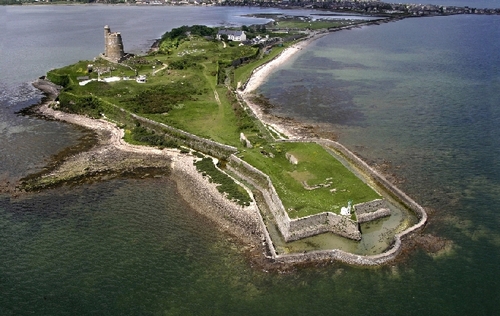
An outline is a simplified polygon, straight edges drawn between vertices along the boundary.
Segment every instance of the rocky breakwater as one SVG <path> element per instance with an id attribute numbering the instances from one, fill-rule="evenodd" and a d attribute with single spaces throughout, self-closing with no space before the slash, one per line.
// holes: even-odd
<path id="1" fill-rule="evenodd" d="M 56 99 L 63 87 L 55 84 L 45 79 L 45 77 L 40 77 L 32 83 L 33 86 L 43 92 L 48 100 L 52 101 Z"/>
<path id="2" fill-rule="evenodd" d="M 259 210 L 254 202 L 249 205 L 244 207 L 233 202 L 228 199 L 217 190 L 217 185 L 209 182 L 209 180 L 199 173 L 193 163 L 196 158 L 190 155 L 177 156 L 173 161 L 171 178 L 176 182 L 178 191 L 187 203 L 194 209 L 214 222 L 224 231 L 236 237 L 253 248 L 260 247 L 265 240 L 265 234 L 263 226 L 259 217 Z"/>

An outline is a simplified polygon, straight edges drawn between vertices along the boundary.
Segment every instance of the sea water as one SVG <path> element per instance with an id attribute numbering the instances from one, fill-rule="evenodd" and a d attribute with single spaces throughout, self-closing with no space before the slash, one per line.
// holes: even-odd
<path id="1" fill-rule="evenodd" d="M 418 248 L 411 252 L 403 262 L 377 269 L 361 269 L 333 263 L 325 267 L 303 268 L 288 274 L 268 273 L 252 266 L 240 244 L 219 232 L 200 215 L 189 208 L 176 192 L 175 183 L 168 179 L 122 179 L 13 197 L 0 195 L 0 315 L 132 314 L 173 315 L 237 314 L 386 315 L 494 315 L 498 309 L 499 209 L 498 135 L 500 127 L 498 106 L 499 62 L 499 18 L 495 16 L 457 16 L 452 17 L 412 19 L 331 34 L 315 42 L 268 80 L 261 90 L 277 104 L 276 112 L 311 123 L 324 123 L 339 135 L 339 140 L 371 163 L 394 175 L 402 189 L 432 212 L 424 233 L 442 237 L 453 244 L 449 251 L 433 256 Z M 252 10 L 237 8 L 146 8 L 103 6 L 77 6 L 73 7 L 0 7 L 3 24 L 10 32 L 1 32 L 0 175 L 14 179 L 39 169 L 52 154 L 75 142 L 82 132 L 68 125 L 15 115 L 16 111 L 38 100 L 41 95 L 27 83 L 49 69 L 94 56 L 101 51 L 101 24 L 109 24 L 112 30 L 122 31 L 125 47 L 144 47 L 169 28 L 187 23 L 183 15 L 200 24 L 243 23 L 237 15 Z M 137 32 L 135 37 L 127 37 L 128 32 Z M 292 73 L 294 82 L 286 80 Z"/>

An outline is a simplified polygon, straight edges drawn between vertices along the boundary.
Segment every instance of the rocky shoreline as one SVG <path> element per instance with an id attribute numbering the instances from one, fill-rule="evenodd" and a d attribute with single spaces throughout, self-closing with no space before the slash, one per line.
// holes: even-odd
<path id="1" fill-rule="evenodd" d="M 219 229 L 233 237 L 251 259 L 254 265 L 271 269 L 273 265 L 266 257 L 266 248 L 263 228 L 258 217 L 258 209 L 254 202 L 248 207 L 243 207 L 229 200 L 217 190 L 216 184 L 210 182 L 200 174 L 193 163 L 198 158 L 190 153 L 183 153 L 176 149 L 159 149 L 154 147 L 131 145 L 123 140 L 124 131 L 112 123 L 102 119 L 96 119 L 55 110 L 51 107 L 57 95 L 58 87 L 48 81 L 39 79 L 33 84 L 46 95 L 41 103 L 29 109 L 28 113 L 43 118 L 62 121 L 79 126 L 92 131 L 94 138 L 90 141 L 91 145 L 79 151 L 57 157 L 57 161 L 40 172 L 23 179 L 18 183 L 14 195 L 66 185 L 105 180 L 120 177 L 152 177 L 167 176 L 175 182 L 179 193 L 192 209 L 205 216 Z"/>

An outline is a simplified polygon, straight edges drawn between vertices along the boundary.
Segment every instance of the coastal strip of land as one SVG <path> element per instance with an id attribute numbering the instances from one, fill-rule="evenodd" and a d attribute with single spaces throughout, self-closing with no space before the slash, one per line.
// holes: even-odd
<path id="1" fill-rule="evenodd" d="M 45 92 L 50 97 L 38 107 L 38 113 L 44 116 L 74 124 L 93 130 L 98 135 L 99 143 L 90 150 L 64 158 L 57 168 L 40 176 L 33 189 L 42 188 L 45 182 L 48 187 L 56 182 L 62 183 L 89 176 L 104 180 L 113 176 L 131 173 L 135 170 L 168 170 L 168 174 L 177 184 L 179 193 L 191 207 L 216 223 L 219 228 L 234 236 L 248 246 L 249 253 L 254 254 L 253 259 L 263 265 L 279 262 L 286 266 L 335 259 L 353 264 L 370 265 L 378 265 L 394 259 L 400 251 L 401 243 L 399 236 L 395 247 L 391 248 L 387 255 L 381 254 L 376 261 L 345 253 L 341 251 L 325 252 L 307 255 L 296 255 L 278 258 L 274 251 L 269 251 L 273 246 L 255 202 L 247 206 L 238 205 L 228 199 L 218 191 L 216 185 L 210 182 L 197 170 L 193 163 L 198 158 L 193 154 L 174 149 L 162 149 L 128 144 L 123 139 L 124 131 L 109 121 L 102 119 L 95 119 L 54 110 L 50 107 L 56 94 L 53 87 L 44 80 L 39 80 L 33 84 Z M 252 92 L 278 67 L 287 61 L 312 41 L 328 33 L 316 33 L 288 48 L 271 61 L 255 70 L 239 95 L 253 111 L 257 118 L 291 139 L 299 139 L 304 137 L 291 125 L 284 125 L 272 119 L 272 115 L 263 113 L 259 106 L 251 102 Z M 419 226 L 425 223 L 425 217 Z"/>

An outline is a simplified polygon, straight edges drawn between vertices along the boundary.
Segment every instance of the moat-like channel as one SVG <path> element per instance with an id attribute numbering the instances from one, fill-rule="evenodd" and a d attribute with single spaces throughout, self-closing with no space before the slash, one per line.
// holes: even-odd
<path id="1" fill-rule="evenodd" d="M 388 202 L 387 205 L 391 211 L 391 216 L 365 223 L 359 225 L 363 238 L 359 241 L 352 240 L 332 233 L 325 233 L 305 238 L 295 241 L 286 242 L 279 230 L 269 211 L 262 207 L 260 212 L 264 212 L 265 223 L 276 250 L 277 254 L 300 253 L 316 250 L 323 250 L 338 249 L 347 252 L 359 255 L 372 255 L 382 253 L 389 248 L 394 241 L 395 235 L 403 231 L 418 222 L 416 214 L 397 201 L 381 187 L 376 185 L 351 164 L 336 153 L 334 156 L 365 182 L 369 183 Z"/>

